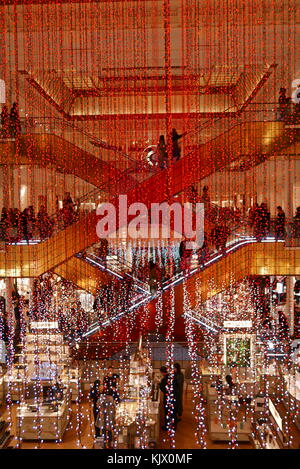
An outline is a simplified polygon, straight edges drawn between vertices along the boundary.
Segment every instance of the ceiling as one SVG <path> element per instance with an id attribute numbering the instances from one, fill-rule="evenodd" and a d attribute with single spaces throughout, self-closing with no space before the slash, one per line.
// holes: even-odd
<path id="1" fill-rule="evenodd" d="M 71 118 L 84 117 L 102 118 L 106 115 L 137 115 L 150 114 L 154 115 L 167 113 L 165 99 L 168 87 L 166 82 L 165 69 L 161 67 L 139 69 L 125 68 L 104 68 L 96 73 L 81 73 L 75 70 L 33 70 L 20 72 L 25 78 L 38 92 L 64 115 Z M 273 67 L 266 65 L 244 65 L 228 66 L 224 65 L 192 71 L 185 67 L 172 67 L 171 72 L 170 97 L 172 114 L 184 113 L 187 107 L 185 103 L 188 96 L 189 101 L 188 110 L 189 114 L 211 114 L 227 112 L 235 112 L 246 104 L 249 99 L 254 96 L 271 72 Z"/>

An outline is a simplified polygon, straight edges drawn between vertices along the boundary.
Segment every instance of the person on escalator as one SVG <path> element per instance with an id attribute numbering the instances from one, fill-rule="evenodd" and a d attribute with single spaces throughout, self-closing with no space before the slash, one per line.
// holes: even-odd
<path id="1" fill-rule="evenodd" d="M 192 241 L 185 238 L 181 242 L 179 247 L 180 263 L 181 270 L 185 273 L 187 273 L 190 268 L 191 262 L 192 257 L 194 252 L 192 247 L 193 243 Z"/>
<path id="2" fill-rule="evenodd" d="M 264 238 L 266 237 L 270 230 L 270 212 L 268 211 L 266 203 L 262 203 L 257 209 L 255 213 L 254 224 L 254 234 L 256 237 L 258 241 L 260 241 Z"/>
<path id="3" fill-rule="evenodd" d="M 125 274 L 124 279 L 124 280 L 121 292 L 121 296 L 123 299 L 122 308 L 124 312 L 127 312 L 131 304 L 132 296 L 133 296 L 134 284 L 133 280 L 131 276 Z"/>
<path id="4" fill-rule="evenodd" d="M 224 252 L 226 247 L 227 240 L 230 232 L 228 227 L 227 226 L 224 222 L 220 222 L 216 224 L 211 233 L 211 238 L 212 240 L 215 245 L 217 252 Z"/>
<path id="5" fill-rule="evenodd" d="M 278 120 L 286 121 L 288 118 L 290 102 L 290 98 L 286 96 L 286 88 L 282 87 L 281 86 L 279 93 L 279 100 L 278 98 L 279 107 Z"/>
<path id="6" fill-rule="evenodd" d="M 160 135 L 159 140 L 157 147 L 159 156 L 159 165 L 161 169 L 165 169 L 166 168 L 168 164 L 168 160 L 167 149 L 164 135 Z"/>
<path id="7" fill-rule="evenodd" d="M 203 267 L 207 259 L 209 252 L 207 237 L 205 233 L 202 247 L 198 250 L 198 258 L 199 264 L 202 268 Z"/>
<path id="8" fill-rule="evenodd" d="M 28 210 L 25 208 L 22 212 L 20 216 L 21 231 L 22 233 L 22 239 L 25 239 L 29 244 L 29 240 L 28 223 Z"/>
<path id="9" fill-rule="evenodd" d="M 98 435 L 98 431 L 96 426 L 96 422 L 98 413 L 98 410 L 97 403 L 101 393 L 100 385 L 101 386 L 100 380 L 95 380 L 92 388 L 91 388 L 89 396 L 91 401 L 92 401 L 93 407 L 93 412 L 95 427 L 95 431 L 97 437 Z"/>
<path id="10" fill-rule="evenodd" d="M 172 158 L 177 161 L 179 160 L 181 155 L 181 150 L 178 141 L 182 136 L 182 133 L 180 136 L 177 132 L 175 128 L 173 128 L 171 133 L 172 151 Z"/>
<path id="11" fill-rule="evenodd" d="M 205 204 L 209 204 L 210 203 L 209 188 L 206 184 L 204 187 L 203 185 L 203 189 L 201 198 L 201 202 Z"/>
<path id="12" fill-rule="evenodd" d="M 197 189 L 194 185 L 193 185 L 189 187 L 187 191 L 187 197 L 188 201 L 192 206 L 193 210 L 197 209 L 196 208 L 196 205 L 199 199 L 199 195 Z"/>

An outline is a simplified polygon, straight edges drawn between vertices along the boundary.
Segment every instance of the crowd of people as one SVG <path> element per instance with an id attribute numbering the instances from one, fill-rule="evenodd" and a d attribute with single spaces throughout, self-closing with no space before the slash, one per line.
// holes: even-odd
<path id="1" fill-rule="evenodd" d="M 55 228 L 62 229 L 70 225 L 77 219 L 79 211 L 79 204 L 74 203 L 69 192 L 67 192 L 63 200 L 63 206 L 60 210 L 57 203 L 57 212 L 52 216 L 49 215 L 45 206 L 42 204 L 36 214 L 33 204 L 21 211 L 19 208 L 2 208 L 0 223 L 0 240 L 11 243 L 16 243 L 22 240 L 28 241 L 34 239 L 44 240 L 51 237 Z"/>
<path id="2" fill-rule="evenodd" d="M 21 123 L 19 114 L 18 103 L 14 102 L 9 112 L 7 105 L 3 105 L 0 117 L 1 123 L 1 130 L 0 134 L 2 138 L 15 138 L 20 135 L 21 131 Z"/>
<path id="3" fill-rule="evenodd" d="M 116 314 L 116 312 L 126 312 L 130 306 L 134 293 L 134 281 L 132 277 L 126 274 L 121 282 L 114 278 L 109 284 L 99 287 L 96 292 L 93 307 L 93 309 L 97 316 L 101 320 L 106 319 L 112 314 Z"/>
<path id="4" fill-rule="evenodd" d="M 112 448 L 113 434 L 115 427 L 116 407 L 120 402 L 119 381 L 120 375 L 114 372 L 113 368 L 109 366 L 102 382 L 99 379 L 95 380 L 89 395 L 92 406 L 96 438 L 103 437 L 105 448 Z M 165 431 L 172 429 L 176 431 L 177 425 L 181 420 L 183 412 L 183 402 L 184 376 L 179 363 L 175 363 L 173 373 L 169 373 L 166 366 L 161 366 L 160 371 L 162 378 L 159 384 L 160 389 L 163 395 L 164 420 L 161 429 Z"/>

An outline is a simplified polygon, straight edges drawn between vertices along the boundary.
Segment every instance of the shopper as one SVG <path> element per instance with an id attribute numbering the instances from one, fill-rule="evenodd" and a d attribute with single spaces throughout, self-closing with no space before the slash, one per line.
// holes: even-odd
<path id="1" fill-rule="evenodd" d="M 95 426 L 96 428 L 96 437 L 103 437 L 104 441 L 104 448 L 108 449 L 112 448 L 113 436 L 115 426 L 116 410 L 116 405 L 115 400 L 113 396 L 113 392 L 104 388 L 100 394 L 99 398 L 97 402 L 97 414 Z"/>
<path id="2" fill-rule="evenodd" d="M 289 110 L 289 106 L 290 100 L 286 95 L 286 88 L 282 87 L 281 86 L 279 93 L 279 97 L 278 101 L 279 103 L 279 107 L 278 120 L 281 120 L 286 121 L 288 117 Z"/>
<path id="3" fill-rule="evenodd" d="M 210 203 L 209 188 L 206 184 L 203 188 L 201 199 L 201 202 L 205 204 L 206 205 L 208 205 Z"/>
<path id="4" fill-rule="evenodd" d="M 259 207 L 257 202 L 252 206 L 250 207 L 248 216 L 249 222 L 250 227 L 254 227 L 254 226 L 256 222 L 257 214 Z"/>
<path id="5" fill-rule="evenodd" d="M 74 215 L 74 203 L 70 194 L 70 192 L 66 192 L 63 201 L 63 211 L 64 223 L 65 227 L 69 226 L 73 221 Z"/>
<path id="6" fill-rule="evenodd" d="M 227 384 L 227 390 L 226 394 L 231 395 L 235 394 L 235 390 L 236 386 L 231 375 L 226 375 L 225 379 Z"/>
<path id="7" fill-rule="evenodd" d="M 18 137 L 20 135 L 21 131 L 21 124 L 19 115 L 18 104 L 14 102 L 10 111 L 9 119 L 10 135 L 14 138 Z"/>
<path id="8" fill-rule="evenodd" d="M 196 205 L 198 201 L 199 197 L 197 189 L 194 185 L 193 185 L 189 187 L 187 191 L 187 196 L 188 202 L 192 205 L 192 209 L 194 210 L 196 209 Z"/>
<path id="9" fill-rule="evenodd" d="M 9 138 L 10 134 L 9 115 L 8 109 L 6 105 L 5 104 L 2 108 L 1 114 L 0 119 L 1 117 L 1 137 L 4 138 Z"/>
<path id="10" fill-rule="evenodd" d="M 3 241 L 7 241 L 8 239 L 9 218 L 8 210 L 4 207 L 3 206 L 1 214 L 0 229 L 0 239 Z"/>
<path id="11" fill-rule="evenodd" d="M 177 416 L 181 417 L 183 413 L 183 399 L 184 379 L 184 375 L 181 370 L 181 367 L 179 363 L 175 363 L 174 366 L 174 377 L 176 381 L 178 390 L 177 409 Z M 177 421 L 179 421 L 179 420 L 177 417 Z"/>
<path id="12" fill-rule="evenodd" d="M 176 431 L 177 425 L 177 408 L 178 392 L 178 388 L 176 380 L 173 377 L 172 381 L 165 366 L 163 366 L 159 369 L 162 375 L 162 379 L 159 386 L 163 394 L 164 420 L 164 424 L 161 428 L 165 431 L 172 429 Z"/>
<path id="13" fill-rule="evenodd" d="M 181 155 L 181 150 L 178 141 L 178 140 L 183 136 L 178 134 L 175 128 L 173 128 L 172 131 L 171 135 L 172 149 L 172 158 L 176 160 L 177 161 L 179 160 Z"/>
<path id="14" fill-rule="evenodd" d="M 40 237 L 41 241 L 51 236 L 53 231 L 53 225 L 52 221 L 48 215 L 48 214 L 44 205 L 42 205 L 37 215 L 37 223 Z"/>
<path id="15" fill-rule="evenodd" d="M 109 244 L 107 239 L 105 238 L 101 238 L 98 251 L 99 258 L 103 261 L 104 266 L 107 267 L 107 259 L 109 248 Z"/>
<path id="16" fill-rule="evenodd" d="M 285 213 L 280 205 L 277 208 L 277 214 L 275 222 L 275 240 L 277 241 L 281 239 L 284 239 L 285 235 L 285 226 L 286 218 Z"/>
<path id="17" fill-rule="evenodd" d="M 120 402 L 120 398 L 118 390 L 118 383 L 119 375 L 113 372 L 113 369 L 110 365 L 107 370 L 107 374 L 104 377 L 103 383 L 104 391 L 104 392 L 108 393 L 108 391 L 112 395 L 116 402 Z"/>
<path id="18" fill-rule="evenodd" d="M 159 165 L 161 169 L 165 169 L 166 168 L 168 164 L 168 160 L 167 149 L 164 135 L 160 135 L 159 140 L 157 147 L 159 155 Z"/>
<path id="19" fill-rule="evenodd" d="M 22 239 L 24 239 L 29 243 L 28 223 L 28 216 L 27 209 L 24 209 L 22 213 L 21 214 L 20 219 L 21 227 Z"/>
<path id="20" fill-rule="evenodd" d="M 35 233 L 36 223 L 35 215 L 34 213 L 34 209 L 32 205 L 30 205 L 27 210 L 27 222 L 28 228 L 27 226 L 28 231 L 28 235 L 29 239 L 32 239 Z"/>
<path id="21" fill-rule="evenodd" d="M 295 215 L 293 218 L 293 225 L 292 229 L 293 233 L 293 237 L 297 239 L 298 238 L 300 238 L 300 207 L 297 207 Z"/>
<path id="22" fill-rule="evenodd" d="M 220 248 L 221 252 L 225 253 L 227 241 L 230 233 L 230 231 L 228 227 L 225 222 L 222 222 L 220 226 Z"/>
<path id="23" fill-rule="evenodd" d="M 98 436 L 98 430 L 96 426 L 96 422 L 98 411 L 97 403 L 101 393 L 101 388 L 100 390 L 101 384 L 100 380 L 95 380 L 90 392 L 90 400 L 92 401 L 93 405 L 93 412 L 95 428 L 96 436 Z"/>
<path id="24" fill-rule="evenodd" d="M 203 267 L 204 267 L 206 261 L 209 255 L 209 249 L 208 245 L 207 238 L 206 234 L 204 234 L 204 238 L 202 246 L 198 250 L 198 261 L 200 266 Z"/>

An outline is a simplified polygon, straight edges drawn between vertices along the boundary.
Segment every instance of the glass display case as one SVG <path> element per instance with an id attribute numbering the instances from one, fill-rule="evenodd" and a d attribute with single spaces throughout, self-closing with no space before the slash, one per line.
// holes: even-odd
<path id="1" fill-rule="evenodd" d="M 117 408 L 117 425 L 119 429 L 117 442 L 118 448 L 148 447 L 150 442 L 157 441 L 159 434 L 159 394 L 157 391 L 157 387 L 153 381 L 153 372 L 151 364 L 151 360 L 147 350 L 140 348 L 130 357 L 129 368 L 127 378 L 124 384 L 124 398 Z"/>

